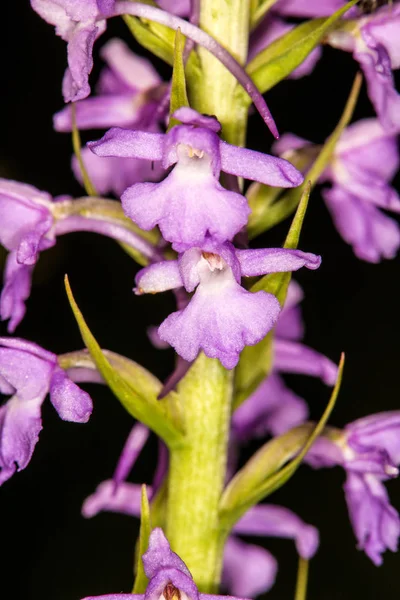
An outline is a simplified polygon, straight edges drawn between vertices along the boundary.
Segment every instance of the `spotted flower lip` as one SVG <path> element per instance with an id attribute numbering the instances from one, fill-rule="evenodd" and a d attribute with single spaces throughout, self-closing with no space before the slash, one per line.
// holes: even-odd
<path id="1" fill-rule="evenodd" d="M 335 149 L 332 161 L 323 176 L 323 181 L 329 181 L 334 185 L 331 189 L 323 190 L 323 196 L 337 229 L 345 241 L 352 246 L 355 254 L 361 259 L 375 263 L 384 258 L 389 259 L 395 256 L 400 246 L 400 230 L 398 224 L 387 216 L 381 209 L 400 213 L 400 198 L 396 191 L 389 183 L 399 167 L 399 155 L 395 135 L 386 131 L 377 119 L 372 118 L 359 121 L 349 126 L 343 133 Z M 304 149 L 311 143 L 288 133 L 274 146 L 274 151 L 287 156 L 290 151 Z"/>
<path id="2" fill-rule="evenodd" d="M 41 414 L 41 407 L 47 394 L 50 393 L 50 400 L 62 420 L 80 423 L 87 423 L 92 411 L 92 402 L 90 396 L 76 385 L 58 365 L 56 355 L 43 349 L 35 344 L 18 338 L 0 338 L 0 392 L 12 397 L 0 407 L 0 485 L 10 478 L 15 472 L 24 469 L 30 461 L 42 427 Z"/>
<path id="3" fill-rule="evenodd" d="M 227 242 L 221 246 L 210 240 L 201 248 L 192 248 L 180 255 L 178 260 L 160 262 L 141 270 L 136 277 L 136 294 L 155 293 L 183 286 L 189 292 L 196 290 L 188 305 L 183 309 L 171 314 L 158 329 L 159 337 L 174 347 L 178 354 L 188 361 L 194 360 L 201 349 L 207 356 L 219 359 L 226 368 L 231 369 L 237 364 L 241 350 L 247 345 L 254 345 L 263 338 L 276 322 L 280 311 L 279 301 L 274 296 L 263 291 L 252 293 L 245 290 L 240 284 L 241 277 L 255 276 L 268 273 L 292 271 L 304 267 L 315 269 L 319 267 L 321 259 L 316 255 L 296 250 L 275 249 L 239 250 Z"/>
<path id="4" fill-rule="evenodd" d="M 164 169 L 175 166 L 162 183 L 143 183 L 133 185 L 123 193 L 121 199 L 125 213 L 143 229 L 148 230 L 158 225 L 165 239 L 171 242 L 175 250 L 182 251 L 192 246 L 199 245 L 210 235 L 220 242 L 231 240 L 246 223 L 250 212 L 246 199 L 240 194 L 224 189 L 219 182 L 219 176 L 221 171 L 275 186 L 290 187 L 299 185 L 303 179 L 301 175 L 289 162 L 250 150 L 237 147 L 221 141 L 217 134 L 220 127 L 216 118 L 203 116 L 192 109 L 184 107 L 174 112 L 174 117 L 183 122 L 165 134 L 125 130 L 117 128 L 110 129 L 100 141 L 88 143 L 89 148 L 97 155 L 160 161 Z"/>
<path id="5" fill-rule="evenodd" d="M 132 600 L 168 600 L 181 597 L 193 600 L 234 600 L 232 597 L 199 593 L 196 585 L 187 567 L 177 554 L 172 551 L 163 531 L 159 528 L 154 528 L 150 534 L 148 550 L 142 556 L 144 569 L 149 581 L 145 594 L 115 594 L 85 598 L 84 600 Z"/>
<path id="6" fill-rule="evenodd" d="M 400 411 L 391 411 L 368 416 L 347 425 L 342 432 L 336 430 L 328 431 L 327 435 L 317 439 L 305 459 L 313 467 L 331 467 L 339 464 L 346 470 L 347 478 L 344 488 L 351 521 L 360 549 L 364 550 L 368 557 L 378 566 L 383 562 L 382 553 L 387 549 L 396 552 L 400 531 L 400 518 L 397 512 L 391 505 L 385 488 L 382 482 L 398 475 L 400 462 Z"/>

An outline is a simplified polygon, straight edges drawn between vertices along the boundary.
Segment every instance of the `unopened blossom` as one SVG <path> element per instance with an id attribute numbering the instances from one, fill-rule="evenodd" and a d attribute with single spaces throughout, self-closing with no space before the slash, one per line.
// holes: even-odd
<path id="1" fill-rule="evenodd" d="M 129 245 L 140 252 L 150 260 L 156 257 L 155 247 L 118 220 L 111 217 L 103 218 L 101 214 L 97 215 L 90 210 L 81 215 L 74 213 L 74 200 L 66 196 L 54 199 L 47 193 L 27 184 L 0 178 L 0 242 L 9 252 L 6 262 L 3 279 L 3 288 L 0 299 L 0 316 L 2 320 L 9 319 L 8 332 L 13 332 L 25 314 L 25 302 L 30 293 L 33 269 L 39 257 L 40 252 L 54 246 L 57 237 L 75 231 L 95 232 L 112 238 Z"/>
<path id="2" fill-rule="evenodd" d="M 209 235 L 221 242 L 232 239 L 247 222 L 250 210 L 244 196 L 223 188 L 219 182 L 221 171 L 274 186 L 291 187 L 299 185 L 302 181 L 302 176 L 289 162 L 254 151 L 230 145 L 219 138 L 220 125 L 216 118 L 202 115 L 186 106 L 175 111 L 173 117 L 182 122 L 165 134 L 125 130 L 113 127 L 101 140 L 87 144 L 97 156 L 112 156 L 160 161 L 165 169 L 174 166 L 169 175 L 160 183 L 138 183 L 127 189 L 121 198 L 125 213 L 144 230 L 149 230 L 158 225 L 165 239 L 173 244 L 174 249 L 181 251 L 193 246 L 202 244 Z"/>
<path id="3" fill-rule="evenodd" d="M 260 537 L 276 537 L 294 539 L 298 554 L 308 560 L 318 550 L 319 536 L 316 528 L 305 523 L 291 511 L 283 507 L 271 505 L 261 505 L 252 508 L 239 520 L 227 541 L 224 552 L 222 582 L 230 593 L 251 598 L 270 589 L 274 583 L 277 570 L 277 562 L 270 552 L 261 547 L 243 542 L 238 536 L 242 535 Z M 86 499 L 82 508 L 83 516 L 90 518 L 102 511 L 110 511 L 140 518 L 141 504 L 141 485 L 125 482 L 126 478 L 147 439 L 148 431 L 143 425 L 137 424 L 133 428 L 125 444 L 112 479 L 102 482 L 91 496 Z M 152 485 L 146 487 L 149 498 L 153 497 L 159 483 L 167 473 L 166 448 L 164 447 L 165 452 L 160 452 L 157 470 Z"/>
<path id="4" fill-rule="evenodd" d="M 85 600 L 123 600 L 177 600 L 182 597 L 191 600 L 222 600 L 225 596 L 206 594 L 199 593 L 196 585 L 185 563 L 171 549 L 168 542 L 160 528 L 156 528 L 150 534 L 148 550 L 143 554 L 142 559 L 146 575 L 149 581 L 145 594 L 115 594 L 86 598 Z"/>
<path id="5" fill-rule="evenodd" d="M 392 71 L 400 68 L 400 54 L 398 41 L 400 33 L 400 3 L 393 3 L 351 22 L 353 26 L 347 26 L 329 34 L 327 40 L 330 45 L 353 53 L 354 59 L 358 61 L 366 79 L 368 94 L 383 127 L 390 132 L 398 132 L 400 127 L 400 94 L 396 91 Z"/>
<path id="6" fill-rule="evenodd" d="M 303 295 L 300 286 L 292 280 L 290 284 L 285 305 L 278 319 L 275 329 L 273 355 L 271 370 L 268 376 L 257 388 L 235 411 L 232 418 L 232 429 L 236 440 L 243 441 L 267 434 L 280 435 L 292 428 L 306 421 L 309 413 L 307 403 L 290 389 L 285 384 L 281 376 L 284 373 L 302 374 L 320 378 L 326 385 L 333 386 L 336 380 L 337 372 L 337 367 L 331 360 L 300 342 L 303 335 L 303 328 L 299 305 Z"/>
<path id="7" fill-rule="evenodd" d="M 400 462 L 400 411 L 393 411 L 375 414 L 358 420 L 346 426 L 343 431 L 328 428 L 325 435 L 317 439 L 304 460 L 316 468 L 340 465 L 345 469 L 347 477 L 344 489 L 351 522 L 358 542 L 358 548 L 364 551 L 376 566 L 382 564 L 382 553 L 388 549 L 394 552 L 397 550 L 400 533 L 400 516 L 390 503 L 383 481 L 398 475 Z"/>
<path id="8" fill-rule="evenodd" d="M 102 47 L 100 54 L 106 64 L 100 75 L 99 81 L 96 87 L 97 94 L 75 103 L 76 125 L 80 130 L 100 128 L 108 128 L 113 126 L 132 127 L 142 130 L 158 131 L 158 121 L 164 114 L 158 114 L 158 109 L 165 87 L 150 61 L 131 52 L 122 40 L 112 39 Z M 119 195 L 132 184 L 140 181 L 160 179 L 163 173 L 161 166 L 156 167 L 147 161 L 138 159 L 107 157 L 98 157 L 87 148 L 82 148 L 82 158 L 87 172 L 97 192 L 102 195 L 111 192 Z M 72 131 L 72 107 L 68 106 L 54 116 L 54 126 L 57 131 Z M 77 179 L 82 183 L 82 173 L 75 155 L 72 160 L 72 168 Z"/>
<path id="9" fill-rule="evenodd" d="M 17 471 L 24 469 L 30 461 L 42 427 L 41 408 L 47 394 L 50 394 L 50 400 L 62 420 L 80 423 L 87 423 L 92 411 L 92 402 L 90 396 L 78 387 L 58 365 L 56 355 L 43 349 L 35 344 L 18 338 L 0 338 L 0 393 L 12 396 L 0 408 L 0 484 L 7 480 Z"/>
<path id="10" fill-rule="evenodd" d="M 387 216 L 381 209 L 400 213 L 400 200 L 396 191 L 390 184 L 399 166 L 399 155 L 396 136 L 387 132 L 376 118 L 360 120 L 346 128 L 337 144 L 331 161 L 321 180 L 331 182 L 333 187 L 322 191 L 323 196 L 337 228 L 344 240 L 352 246 L 355 254 L 361 259 L 375 263 L 384 258 L 390 259 L 395 256 L 400 245 L 400 230 L 397 222 Z M 291 134 L 286 134 L 275 145 L 275 150 L 278 154 L 291 157 L 294 150 L 302 152 L 311 147 L 309 142 Z"/>
<path id="11" fill-rule="evenodd" d="M 195 292 L 187 306 L 168 316 L 158 329 L 159 337 L 173 346 L 178 354 L 188 361 L 193 361 L 202 349 L 210 358 L 218 358 L 226 368 L 231 369 L 237 364 L 240 353 L 245 345 L 253 345 L 260 341 L 276 323 L 281 308 L 276 297 L 263 291 L 250 293 L 240 285 L 241 278 L 262 275 L 267 273 L 293 271 L 303 267 L 314 269 L 319 267 L 321 258 L 316 255 L 295 250 L 275 249 L 237 250 L 229 242 L 220 245 L 210 240 L 200 248 L 192 248 L 179 256 L 178 260 L 160 262 L 141 270 L 136 277 L 136 294 L 155 293 L 182 287 L 188 292 Z"/>

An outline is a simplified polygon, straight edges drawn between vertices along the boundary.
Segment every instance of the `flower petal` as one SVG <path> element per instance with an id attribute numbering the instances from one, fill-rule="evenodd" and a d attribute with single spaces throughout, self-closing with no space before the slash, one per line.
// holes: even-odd
<path id="1" fill-rule="evenodd" d="M 62 420 L 80 423 L 86 423 L 90 418 L 93 408 L 92 401 L 88 393 L 83 390 L 76 385 L 60 367 L 55 367 L 50 384 L 50 400 Z"/>
<path id="2" fill-rule="evenodd" d="M 212 288 L 211 293 L 209 286 L 200 285 L 186 308 L 169 315 L 159 328 L 160 337 L 169 343 L 185 360 L 193 361 L 201 349 L 211 358 L 218 358 L 226 368 L 231 369 L 238 363 L 239 354 L 245 345 L 253 345 L 262 339 L 273 326 L 277 319 L 280 309 L 279 303 L 275 297 L 264 292 L 250 293 L 239 286 L 234 280 L 232 275 L 232 282 L 221 287 Z"/>
<path id="3" fill-rule="evenodd" d="M 183 285 L 179 269 L 177 260 L 165 261 L 153 264 L 140 270 L 137 274 L 135 280 L 137 286 L 135 289 L 136 294 L 152 293 L 152 294 L 180 287 Z"/>
<path id="4" fill-rule="evenodd" d="M 136 131 L 113 127 L 99 140 L 87 143 L 87 147 L 98 156 L 105 156 L 129 158 L 138 158 L 155 161 L 162 160 L 163 156 L 164 138 L 164 134 L 141 131 Z"/>
<path id="5" fill-rule="evenodd" d="M 90 518 L 98 514 L 99 512 L 106 511 L 125 514 L 131 516 L 140 517 L 141 505 L 141 485 L 123 482 L 118 485 L 116 490 L 114 480 L 108 480 L 101 483 L 97 488 L 94 493 L 87 497 L 84 502 L 82 508 L 82 515 L 86 518 Z"/>
<path id="6" fill-rule="evenodd" d="M 337 375 L 337 367 L 331 360 L 314 350 L 300 343 L 276 338 L 274 349 L 274 368 L 280 372 L 295 373 L 309 375 L 320 378 L 326 385 L 332 386 L 335 384 Z"/>
<path id="7" fill-rule="evenodd" d="M 234 596 L 253 598 L 258 595 L 266 592 L 274 585 L 277 572 L 277 561 L 268 551 L 263 548 L 245 543 L 234 536 L 230 536 L 227 541 L 224 552 L 224 562 L 222 579 L 223 583 Z"/>
<path id="8" fill-rule="evenodd" d="M 116 487 L 127 478 L 127 477 L 143 448 L 149 436 L 149 429 L 141 423 L 137 423 L 132 429 L 125 443 L 114 473 L 113 477 Z"/>
<path id="9" fill-rule="evenodd" d="M 10 319 L 8 326 L 8 332 L 12 334 L 23 318 L 25 314 L 26 310 L 25 302 L 29 297 L 31 289 L 32 275 L 34 267 L 18 263 L 16 259 L 16 252 L 11 252 L 7 258 L 4 273 L 4 286 L 1 293 L 0 302 L 0 312 L 1 320 L 6 320 Z"/>
<path id="10" fill-rule="evenodd" d="M 303 521 L 294 513 L 288 509 L 280 506 L 265 504 L 252 507 L 237 523 L 234 528 L 235 533 L 259 536 L 278 537 L 294 539 L 296 544 L 297 551 L 302 558 L 309 559 L 313 557 L 317 550 L 319 545 L 319 534 L 317 529 L 313 526 L 307 524 Z"/>
<path id="11" fill-rule="evenodd" d="M 303 267 L 311 269 L 317 269 L 321 263 L 321 257 L 314 254 L 303 252 L 299 250 L 292 250 L 281 248 L 270 248 L 266 249 L 260 249 L 236 250 L 236 255 L 240 263 L 242 274 L 244 276 L 256 276 L 270 273 L 295 271 Z"/>
<path id="12" fill-rule="evenodd" d="M 298 170 L 290 163 L 284 159 L 279 158 L 251 150 L 230 145 L 220 140 L 221 169 L 226 172 L 252 180 L 276 187 L 295 187 L 301 184 L 304 178 Z"/>
<path id="13" fill-rule="evenodd" d="M 276 373 L 271 373 L 234 413 L 232 423 L 234 434 L 241 440 L 246 441 L 255 437 L 263 437 L 268 433 L 274 435 L 280 435 L 292 428 L 305 422 L 308 416 L 308 407 L 305 401 L 285 386 L 281 378 Z"/>

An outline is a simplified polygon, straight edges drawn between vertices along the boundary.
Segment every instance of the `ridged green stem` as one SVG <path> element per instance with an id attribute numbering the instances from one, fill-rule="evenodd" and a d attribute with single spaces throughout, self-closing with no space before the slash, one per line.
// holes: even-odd
<path id="1" fill-rule="evenodd" d="M 170 459 L 167 514 L 167 536 L 174 551 L 178 553 L 188 566 L 200 591 L 207 593 L 215 592 L 219 585 L 222 563 L 222 543 L 220 538 L 218 516 L 220 499 L 225 479 L 232 394 L 232 373 L 223 368 L 217 359 L 210 359 L 201 354 L 180 385 L 178 391 L 183 404 L 185 429 L 187 433 L 187 444 L 170 452 Z"/>
<path id="2" fill-rule="evenodd" d="M 173 550 L 179 554 L 188 566 L 200 591 L 206 593 L 217 593 L 221 575 L 224 540 L 219 527 L 219 503 L 225 480 L 232 398 L 232 373 L 223 368 L 217 360 L 200 355 L 180 386 L 179 393 L 182 400 L 187 441 L 186 445 L 171 452 L 170 460 L 167 514 L 167 535 Z M 231 143 L 243 145 L 245 141 L 248 108 L 243 106 L 238 93 L 236 80 L 223 65 L 204 49 L 198 48 L 201 66 L 201 75 L 194 80 L 188 81 L 190 105 L 202 113 L 216 115 L 222 124 L 222 136 Z M 200 15 L 200 27 L 210 34 L 244 65 L 247 57 L 249 26 L 249 0 L 201 0 Z"/>

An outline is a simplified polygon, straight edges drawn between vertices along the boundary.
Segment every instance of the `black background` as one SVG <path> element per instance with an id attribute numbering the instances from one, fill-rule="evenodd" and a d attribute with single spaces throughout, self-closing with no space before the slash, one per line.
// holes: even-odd
<path id="1" fill-rule="evenodd" d="M 132 553 L 138 523 L 128 516 L 104 514 L 87 521 L 80 516 L 81 501 L 103 480 L 110 477 L 132 421 L 107 389 L 88 385 L 96 407 L 88 425 L 63 423 L 47 401 L 43 408 L 44 428 L 29 467 L 6 483 L 0 491 L 0 597 L 21 600 L 78 600 L 84 596 L 130 590 L 132 579 Z M 305 342 L 337 361 L 341 350 L 347 353 L 344 384 L 331 422 L 339 426 L 370 413 L 399 407 L 399 259 L 376 265 L 359 262 L 337 234 L 317 191 L 313 194 L 302 237 L 301 248 L 323 255 L 322 267 L 316 272 L 299 272 L 298 279 L 305 288 L 304 315 L 307 326 Z M 82 233 L 62 237 L 55 248 L 43 254 L 35 271 L 34 285 L 26 317 L 15 333 L 58 353 L 83 347 L 63 290 L 63 274 L 68 273 L 77 301 L 101 345 L 135 359 L 164 379 L 173 367 L 172 352 L 154 350 L 145 335 L 145 325 L 156 324 L 174 308 L 171 295 L 137 298 L 130 292 L 137 267 L 113 241 Z M 53 28 L 42 21 L 25 2 L 7 2 L 7 18 L 2 17 L 1 54 L 1 142 L 0 175 L 32 184 L 53 194 L 82 194 L 70 171 L 70 135 L 54 133 L 51 114 L 62 107 L 61 81 L 66 62 L 65 44 L 54 36 Z M 308 600 L 396 599 L 400 596 L 399 555 L 386 553 L 383 567 L 377 568 L 356 548 L 341 489 L 345 474 L 339 469 L 314 472 L 305 466 L 272 500 L 292 508 L 305 520 L 319 527 L 322 545 L 311 566 Z M 298 82 L 284 82 L 268 94 L 268 102 L 281 132 L 290 131 L 321 143 L 337 124 L 357 68 L 350 56 L 327 48 L 313 75 Z M 277 556 L 280 566 L 276 585 L 268 595 L 271 600 L 293 598 L 297 558 L 292 541 L 264 540 L 264 544 Z M 330 392 L 319 382 L 299 377 L 287 377 L 288 383 L 309 401 L 314 416 L 320 415 Z M 155 467 L 154 439 L 141 456 L 132 480 L 139 482 L 150 481 Z M 249 146 L 268 152 L 271 136 L 256 115 L 250 121 Z M 287 223 L 256 241 L 261 245 L 282 244 Z M 101 41 L 117 34 L 131 41 L 123 23 L 114 21 Z M 373 114 L 364 90 L 354 118 Z M 400 480 L 387 484 L 394 506 L 400 507 Z M 162 66 L 165 77 L 170 73 Z"/>

